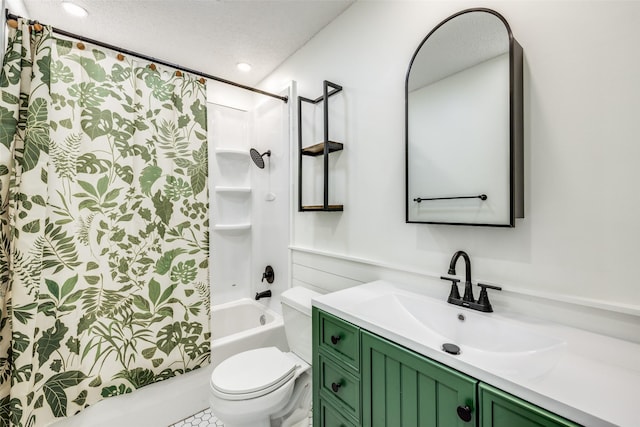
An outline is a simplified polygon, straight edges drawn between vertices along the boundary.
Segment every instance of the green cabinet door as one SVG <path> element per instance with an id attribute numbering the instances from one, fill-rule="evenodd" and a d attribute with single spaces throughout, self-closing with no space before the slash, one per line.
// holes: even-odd
<path id="1" fill-rule="evenodd" d="M 480 410 L 480 427 L 578 427 L 579 425 L 556 415 L 525 401 L 486 384 L 482 383 L 478 387 Z"/>
<path id="2" fill-rule="evenodd" d="M 361 340 L 362 422 L 364 427 L 476 427 L 476 380 L 367 332 L 362 330 Z M 465 421 L 458 416 L 458 407 L 467 408 L 470 413 L 470 421 Z"/>

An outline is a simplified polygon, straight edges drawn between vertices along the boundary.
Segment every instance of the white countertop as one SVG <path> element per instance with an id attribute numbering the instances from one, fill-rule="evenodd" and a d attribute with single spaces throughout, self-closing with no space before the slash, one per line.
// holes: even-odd
<path id="1" fill-rule="evenodd" d="M 402 284 L 376 281 L 314 298 L 313 305 L 327 312 L 435 360 L 580 424 L 588 426 L 640 427 L 640 415 L 637 407 L 640 402 L 640 345 L 634 343 L 535 319 L 521 317 L 514 313 L 483 313 L 456 306 L 461 313 L 474 313 L 516 323 L 521 327 L 562 340 L 566 343 L 553 367 L 542 374 L 534 377 L 499 371 L 473 364 L 462 355 L 449 355 L 437 347 L 424 342 L 385 322 L 359 314 L 355 307 L 390 290 L 415 296 L 415 289 L 405 289 Z"/>

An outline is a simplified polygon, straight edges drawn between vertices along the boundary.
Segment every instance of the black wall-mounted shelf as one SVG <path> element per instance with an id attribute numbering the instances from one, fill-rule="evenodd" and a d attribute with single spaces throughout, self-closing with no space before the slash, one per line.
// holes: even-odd
<path id="1" fill-rule="evenodd" d="M 302 212 L 321 211 L 343 211 L 343 205 L 330 205 L 326 206 L 322 205 L 306 205 L 300 207 L 302 208 L 298 210 Z"/>
<path id="2" fill-rule="evenodd" d="M 299 162 L 298 169 L 298 212 L 321 211 L 343 211 L 343 205 L 329 204 L 329 195 L 328 191 L 329 183 L 329 154 L 343 149 L 343 144 L 341 143 L 329 140 L 329 97 L 342 91 L 342 87 L 336 84 L 325 80 L 323 83 L 323 95 L 315 99 L 298 96 L 298 158 Z M 319 205 L 302 205 L 302 182 L 303 156 L 312 156 L 310 157 L 324 156 L 323 204 Z M 302 107 L 303 103 L 316 104 L 324 102 L 323 109 L 323 113 L 324 137 L 322 142 L 309 146 L 303 148 L 302 133 Z"/>
<path id="3" fill-rule="evenodd" d="M 322 142 L 302 149 L 302 155 L 311 156 L 315 156 L 324 155 L 324 149 L 327 144 L 329 148 L 329 153 L 342 150 L 343 148 L 343 144 L 338 142 L 328 141 L 328 143 Z"/>

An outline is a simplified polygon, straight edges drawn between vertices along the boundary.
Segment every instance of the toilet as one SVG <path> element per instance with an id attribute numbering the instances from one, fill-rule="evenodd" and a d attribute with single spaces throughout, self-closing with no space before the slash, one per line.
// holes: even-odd
<path id="1" fill-rule="evenodd" d="M 311 298 L 321 295 L 304 287 L 293 287 L 280 294 L 285 332 L 291 352 L 284 352 L 275 347 L 265 347 L 247 351 L 234 355 L 220 363 L 212 372 L 210 384 L 210 404 L 212 411 L 226 427 L 290 427 L 307 419 L 311 404 L 312 397 L 311 380 L 312 341 Z"/>

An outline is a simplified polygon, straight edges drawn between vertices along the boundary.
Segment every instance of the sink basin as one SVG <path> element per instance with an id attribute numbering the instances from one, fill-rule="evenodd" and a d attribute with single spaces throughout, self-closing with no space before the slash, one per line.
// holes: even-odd
<path id="1" fill-rule="evenodd" d="M 460 355 L 453 355 L 487 370 L 530 378 L 541 375 L 555 366 L 565 345 L 563 340 L 527 328 L 510 319 L 503 318 L 493 313 L 481 313 L 459 307 L 425 296 L 405 291 L 387 289 L 379 295 L 354 304 L 349 311 L 364 320 L 439 351 L 444 343 L 452 343 L 460 347 Z"/>

